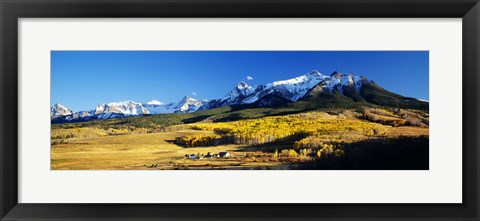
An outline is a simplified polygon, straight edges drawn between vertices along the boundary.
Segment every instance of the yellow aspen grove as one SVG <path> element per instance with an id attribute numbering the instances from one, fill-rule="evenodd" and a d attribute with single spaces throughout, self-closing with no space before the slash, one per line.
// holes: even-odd
<path id="1" fill-rule="evenodd" d="M 297 114 L 282 116 L 273 116 L 254 119 L 241 120 L 228 122 L 208 123 L 197 123 L 192 125 L 193 129 L 200 130 L 217 131 L 219 135 L 199 135 L 182 137 L 178 141 L 179 144 L 190 147 L 218 145 L 223 143 L 244 144 L 255 145 L 278 141 L 290 141 L 295 142 L 293 148 L 297 149 L 308 148 L 318 148 L 326 142 L 331 142 L 354 141 L 367 136 L 381 136 L 387 132 L 388 128 L 381 124 L 353 119 L 348 119 L 344 118 L 338 119 L 329 117 L 325 117 L 325 113 L 317 112 L 311 112 L 307 113 Z"/>

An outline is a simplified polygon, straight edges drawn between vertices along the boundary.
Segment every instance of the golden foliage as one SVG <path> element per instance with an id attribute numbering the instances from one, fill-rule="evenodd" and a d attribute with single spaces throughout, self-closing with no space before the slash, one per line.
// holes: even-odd
<path id="1" fill-rule="evenodd" d="M 319 145 L 324 141 L 324 137 L 330 138 L 346 134 L 350 136 L 367 136 L 382 135 L 387 131 L 386 127 L 380 124 L 351 119 L 326 118 L 324 113 L 312 112 L 299 114 L 283 116 L 276 116 L 228 122 L 214 123 L 197 123 L 192 126 L 193 129 L 202 130 L 215 131 L 223 136 L 222 142 L 230 142 L 236 144 L 261 144 L 275 141 L 292 140 L 300 140 L 296 147 L 315 147 Z"/>
<path id="2" fill-rule="evenodd" d="M 190 136 L 185 136 L 178 139 L 177 140 L 178 143 L 186 147 L 192 147 L 207 146 L 218 145 L 223 140 L 222 136 L 218 135 L 188 135 Z"/>

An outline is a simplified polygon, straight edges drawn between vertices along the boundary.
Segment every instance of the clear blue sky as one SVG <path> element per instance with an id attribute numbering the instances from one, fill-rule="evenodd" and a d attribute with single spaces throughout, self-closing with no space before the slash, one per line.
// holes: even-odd
<path id="1" fill-rule="evenodd" d="M 176 102 L 186 95 L 199 99 L 211 99 L 224 97 L 239 81 L 245 81 L 252 86 L 295 77 L 317 69 L 321 74 L 329 75 L 335 71 L 360 75 L 376 82 L 387 90 L 403 95 L 429 100 L 429 51 L 238 51 L 51 51 L 51 104 L 60 103 L 75 111 L 94 109 L 97 104 L 117 101 L 132 100 L 138 102 L 146 102 L 154 99 L 164 102 Z M 248 81 L 247 76 L 253 77 Z"/>

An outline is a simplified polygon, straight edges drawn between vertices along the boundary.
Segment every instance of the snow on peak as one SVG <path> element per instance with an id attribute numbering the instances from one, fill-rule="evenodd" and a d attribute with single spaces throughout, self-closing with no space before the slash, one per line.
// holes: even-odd
<path id="1" fill-rule="evenodd" d="M 325 86 L 331 93 L 334 89 L 338 89 L 341 93 L 346 88 L 344 87 L 353 86 L 354 86 L 357 91 L 359 91 L 362 85 L 362 80 L 363 80 L 361 76 L 350 74 L 344 74 L 337 71 L 334 71 L 330 76 L 325 82 Z"/>
<path id="2" fill-rule="evenodd" d="M 178 103 L 192 103 L 199 102 L 199 101 L 195 99 L 188 96 L 184 96 L 180 102 Z"/>
<path id="3" fill-rule="evenodd" d="M 243 89 L 247 89 L 252 87 L 250 86 L 246 83 L 243 81 L 241 81 L 241 82 L 237 84 L 237 88 L 241 90 Z"/>
<path id="4" fill-rule="evenodd" d="M 186 96 L 179 102 L 165 104 L 157 100 L 153 100 L 144 104 L 128 100 L 126 101 L 98 104 L 95 109 L 88 111 L 82 111 L 74 113 L 66 108 L 59 104 L 54 105 L 51 109 L 52 119 L 61 116 L 65 116 L 64 120 L 68 121 L 82 119 L 104 119 L 115 118 L 148 114 L 175 113 L 186 113 L 195 111 L 207 101 L 200 101 L 190 97 Z M 60 112 L 55 110 L 62 110 Z"/>
<path id="5" fill-rule="evenodd" d="M 296 101 L 304 96 L 313 88 L 317 85 L 331 92 L 337 90 L 341 92 L 347 87 L 353 86 L 359 91 L 365 81 L 369 81 L 366 78 L 351 74 L 343 74 L 337 71 L 334 72 L 330 75 L 324 75 L 315 69 L 303 75 L 285 80 L 281 80 L 266 84 L 253 87 L 242 81 L 237 84 L 227 95 L 220 99 L 206 100 L 198 100 L 185 95 L 179 102 L 174 102 L 166 104 L 154 99 L 144 104 L 135 102 L 130 100 L 105 104 L 99 104 L 94 110 L 75 113 L 62 105 L 58 103 L 51 107 L 51 114 L 52 118 L 62 116 L 77 118 L 101 119 L 128 116 L 147 114 L 174 113 L 187 113 L 199 110 L 204 110 L 222 106 L 254 103 L 267 95 L 272 94 L 282 97 L 291 101 Z"/>
<path id="6" fill-rule="evenodd" d="M 315 70 L 306 74 L 290 79 L 286 80 L 274 81 L 272 84 L 274 87 L 280 85 L 301 85 L 305 87 L 308 87 L 308 85 L 317 84 L 321 81 L 328 77 Z"/>
<path id="7" fill-rule="evenodd" d="M 56 103 L 53 107 L 53 108 L 58 109 L 68 109 L 68 108 L 59 103 Z"/>
<path id="8" fill-rule="evenodd" d="M 268 94 L 275 93 L 278 95 L 291 101 L 296 101 L 305 95 L 314 87 L 321 83 L 327 90 L 331 92 L 335 89 L 339 89 L 342 93 L 345 87 L 353 85 L 358 91 L 361 88 L 364 78 L 353 74 L 343 74 L 337 71 L 334 72 L 330 75 L 324 75 L 314 69 L 313 71 L 297 77 L 286 80 L 275 81 L 265 85 L 258 86 L 254 93 L 251 94 L 241 101 L 242 104 L 247 104 L 255 102 L 261 98 Z"/>
<path id="9" fill-rule="evenodd" d="M 126 106 L 138 104 L 138 103 L 135 102 L 130 100 L 125 100 L 127 101 L 111 102 L 105 105 L 112 106 Z M 104 105 L 106 104 L 101 104 Z"/>
<path id="10" fill-rule="evenodd" d="M 165 104 L 164 103 L 154 99 L 155 100 L 150 101 L 145 104 L 150 105 L 154 105 L 155 106 L 156 105 L 157 106 Z"/>
<path id="11" fill-rule="evenodd" d="M 155 105 L 149 102 L 146 106 L 145 104 L 146 110 L 147 108 L 150 113 L 151 114 L 172 113 L 185 113 L 192 112 L 196 111 L 199 107 L 205 103 L 207 102 L 205 101 L 200 101 L 196 99 L 192 98 L 188 96 L 184 96 L 179 102 L 175 103 L 174 102 L 166 104 L 159 102 L 161 104 Z M 157 102 L 152 102 L 155 103 Z"/>
<path id="12" fill-rule="evenodd" d="M 70 115 L 74 113 L 73 111 L 64 106 L 59 103 L 56 103 L 55 105 L 50 108 L 51 112 L 51 116 L 61 116 Z"/>
<path id="13" fill-rule="evenodd" d="M 285 80 L 275 81 L 266 85 L 265 89 L 262 90 L 261 94 L 267 94 L 271 93 L 275 91 L 279 93 L 284 97 L 292 101 L 295 101 L 302 97 L 312 88 L 328 77 L 322 74 L 316 70 L 314 70 L 308 73 L 291 79 Z M 246 100 L 244 103 L 253 103 L 261 97 L 255 98 L 251 98 Z"/>
<path id="14" fill-rule="evenodd" d="M 192 98 L 188 96 L 186 96 L 177 104 L 176 109 L 174 112 L 179 113 L 177 112 L 183 113 L 192 112 L 196 111 L 199 107 L 203 105 L 205 102 Z"/>
<path id="15" fill-rule="evenodd" d="M 308 73 L 304 75 L 311 76 L 321 76 L 322 74 L 317 70 L 313 70 Z"/>
<path id="16" fill-rule="evenodd" d="M 226 95 L 219 101 L 221 102 L 229 105 L 234 104 L 239 104 L 242 99 L 251 94 L 255 91 L 255 88 L 249 85 L 243 81 L 242 81 L 237 84 L 235 88 L 234 88 Z"/>
<path id="17" fill-rule="evenodd" d="M 94 113 L 97 114 L 103 114 L 110 113 L 121 114 L 129 116 L 130 115 L 134 115 L 149 114 L 149 111 L 140 103 L 139 103 L 129 100 L 125 101 L 119 102 L 113 102 L 106 104 L 101 104 L 97 105 L 97 106 Z"/>

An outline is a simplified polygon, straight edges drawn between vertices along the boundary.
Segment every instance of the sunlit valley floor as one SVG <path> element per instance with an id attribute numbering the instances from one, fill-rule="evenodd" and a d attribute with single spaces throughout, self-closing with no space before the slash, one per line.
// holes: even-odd
<path id="1" fill-rule="evenodd" d="M 51 140 L 51 170 L 151 170 L 174 169 L 428 169 L 428 112 L 409 109 L 369 107 L 357 109 L 337 109 L 297 113 L 293 111 L 262 108 L 236 111 L 228 107 L 191 114 L 166 114 L 75 123 L 57 124 L 52 125 Z"/>

